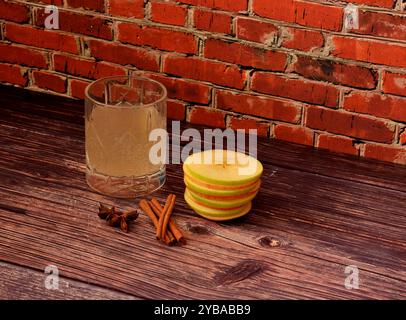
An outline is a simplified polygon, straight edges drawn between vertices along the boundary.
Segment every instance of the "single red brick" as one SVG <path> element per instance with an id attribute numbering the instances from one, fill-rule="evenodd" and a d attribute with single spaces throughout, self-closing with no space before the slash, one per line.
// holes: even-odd
<path id="1" fill-rule="evenodd" d="M 361 88 L 374 89 L 377 85 L 377 74 L 375 71 L 368 68 L 354 65 L 341 63 L 304 56 L 298 56 L 296 61 L 292 67 L 293 71 L 307 78 L 314 80 L 318 80 L 332 82 L 332 83 Z"/>
<path id="2" fill-rule="evenodd" d="M 240 89 L 244 88 L 247 76 L 246 72 L 233 65 L 224 64 L 224 63 L 207 60 L 195 57 L 187 57 L 170 54 L 165 56 L 163 70 L 166 73 L 182 77 L 209 82 L 229 87 Z"/>
<path id="3" fill-rule="evenodd" d="M 151 20 L 153 21 L 171 25 L 184 26 L 185 24 L 187 13 L 187 9 L 174 3 L 164 2 L 151 2 Z"/>
<path id="4" fill-rule="evenodd" d="M 282 46 L 287 48 L 300 50 L 303 51 L 313 51 L 311 50 L 322 48 L 324 44 L 324 39 L 322 33 L 317 31 L 309 30 L 294 28 L 288 28 L 288 27 L 284 29 L 283 37 Z"/>
<path id="5" fill-rule="evenodd" d="M 225 113 L 221 111 L 212 108 L 206 107 L 197 107 L 197 106 L 190 109 L 189 116 L 189 122 L 193 124 L 203 125 L 212 127 L 221 128 L 225 128 Z"/>
<path id="6" fill-rule="evenodd" d="M 400 136 L 399 141 L 401 145 L 405 145 L 406 143 L 406 130 L 404 130 L 403 133 L 400 134 Z"/>
<path id="7" fill-rule="evenodd" d="M 76 13 L 65 11 L 59 10 L 59 28 L 64 31 L 92 36 L 108 40 L 112 40 L 113 38 L 112 21 L 96 16 Z M 42 9 L 37 9 L 35 17 L 35 25 L 42 27 L 44 27 L 44 22 L 48 14 Z"/>
<path id="8" fill-rule="evenodd" d="M 206 7 L 214 9 L 219 9 L 227 11 L 231 11 L 235 12 L 246 11 L 248 8 L 248 0 L 178 0 L 178 2 L 187 4 L 192 5 Z"/>
<path id="9" fill-rule="evenodd" d="M 104 0 L 66 0 L 68 7 L 77 8 L 81 8 L 93 10 L 101 12 L 104 12 Z"/>
<path id="10" fill-rule="evenodd" d="M 66 73 L 81 77 L 93 79 L 97 79 L 109 76 L 118 75 L 124 75 L 127 73 L 124 67 L 114 66 L 104 62 L 96 62 L 92 60 L 87 60 L 75 57 L 67 56 L 58 54 L 54 54 L 54 69 L 59 72 Z"/>
<path id="11" fill-rule="evenodd" d="M 295 103 L 282 100 L 275 98 L 271 98 L 246 94 L 240 94 L 229 91 L 217 90 L 216 95 L 217 107 L 229 111 L 256 116 L 269 119 L 273 119 L 287 122 L 296 123 L 300 120 L 301 108 Z"/>
<path id="12" fill-rule="evenodd" d="M 282 124 L 277 124 L 274 129 L 274 135 L 276 139 L 290 142 L 300 144 L 312 146 L 314 138 L 314 133 L 311 129 L 299 126 L 295 126 Z"/>
<path id="13" fill-rule="evenodd" d="M 115 16 L 121 16 L 139 18 L 144 18 L 144 0 L 109 0 L 108 3 L 108 13 Z"/>
<path id="14" fill-rule="evenodd" d="M 285 22 L 296 23 L 300 25 L 336 31 L 341 31 L 343 20 L 343 9 L 339 7 L 309 2 L 305 2 L 294 0 L 275 1 L 263 0 L 253 0 L 253 11 L 260 16 L 276 20 L 280 20 Z"/>
<path id="15" fill-rule="evenodd" d="M 392 43 L 371 40 L 350 38 L 348 37 L 333 36 L 332 39 L 334 48 L 331 53 L 333 55 L 341 58 L 361 61 L 398 67 L 406 67 L 406 45 L 400 45 Z"/>
<path id="16" fill-rule="evenodd" d="M 142 48 L 129 47 L 124 45 L 121 45 L 114 43 L 105 42 L 97 40 L 89 40 L 87 43 L 91 51 L 91 55 L 97 59 L 103 60 L 123 65 L 132 65 L 140 69 L 152 71 L 158 71 L 159 67 L 158 60 L 159 62 L 159 54 L 156 52 Z"/>
<path id="17" fill-rule="evenodd" d="M 255 129 L 257 130 L 257 134 L 258 136 L 267 137 L 270 129 L 270 125 L 269 123 L 265 123 L 257 120 L 244 118 L 230 117 L 228 125 L 231 128 L 235 130 L 240 129 L 245 130 L 248 135 L 250 129 Z"/>
<path id="18" fill-rule="evenodd" d="M 6 23 L 5 28 L 5 37 L 10 41 L 32 46 L 50 49 L 72 53 L 78 53 L 77 37 L 70 35 L 62 34 L 58 32 L 54 31 L 49 31 L 33 28 L 29 26 Z"/>
<path id="19" fill-rule="evenodd" d="M 273 44 L 278 34 L 278 28 L 273 24 L 255 19 L 240 16 L 236 18 L 236 33 L 238 38 L 241 39 L 257 42 L 269 45 Z"/>
<path id="20" fill-rule="evenodd" d="M 318 138 L 318 148 L 325 149 L 335 152 L 340 153 L 342 153 L 354 155 L 358 155 L 359 154 L 359 150 L 355 147 L 354 142 L 354 140 L 346 137 L 337 136 L 326 134 L 320 134 Z"/>
<path id="21" fill-rule="evenodd" d="M 406 122 L 406 98 L 394 97 L 371 92 L 353 91 L 349 95 L 345 96 L 344 103 L 344 108 L 347 110 L 359 113 L 363 113 L 397 121 Z"/>
<path id="22" fill-rule="evenodd" d="M 18 46 L 3 44 L 5 43 L 0 43 L 0 61 L 29 66 L 41 68 L 46 69 L 48 65 L 45 53 L 40 51 Z"/>
<path id="23" fill-rule="evenodd" d="M 169 119 L 176 120 L 181 120 L 179 121 L 185 120 L 186 108 L 186 107 L 185 103 L 173 100 L 167 100 L 167 116 Z"/>
<path id="24" fill-rule="evenodd" d="M 391 143 L 394 138 L 395 127 L 385 121 L 379 119 L 375 119 L 361 115 L 346 112 L 310 106 L 306 110 L 306 126 L 315 129 L 326 131 L 351 137 L 369 140 L 378 142 Z"/>
<path id="25" fill-rule="evenodd" d="M 0 19 L 3 19 L 16 22 L 19 23 L 23 23 L 28 21 L 29 17 L 29 9 L 26 5 L 8 1 L 0 0 Z"/>
<path id="26" fill-rule="evenodd" d="M 8 64 L 1 64 L 0 62 L 0 82 L 4 82 L 24 87 L 26 86 L 28 82 L 28 78 L 26 70 L 25 70 L 19 66 L 12 65 Z"/>
<path id="27" fill-rule="evenodd" d="M 208 58 L 215 59 L 239 65 L 252 67 L 265 70 L 280 71 L 284 71 L 287 60 L 287 55 L 284 53 L 248 46 L 235 42 L 231 43 L 215 39 L 208 39 L 205 43 L 204 57 Z"/>
<path id="28" fill-rule="evenodd" d="M 86 87 L 91 83 L 89 82 L 83 81 L 75 79 L 71 79 L 70 82 L 70 88 L 71 96 L 75 98 L 82 99 L 86 98 L 85 97 L 85 91 Z"/>
<path id="29" fill-rule="evenodd" d="M 326 5 L 312 2 L 294 1 L 295 19 L 295 23 L 300 25 L 313 27 L 323 29 L 337 31 L 341 31 L 343 24 L 343 15 L 344 13 L 342 8 L 329 5 Z"/>
<path id="30" fill-rule="evenodd" d="M 371 144 L 366 144 L 365 146 L 364 157 L 384 161 L 391 162 L 404 165 L 406 164 L 406 148 L 402 147 L 389 146 L 385 145 Z"/>
<path id="31" fill-rule="evenodd" d="M 220 33 L 231 34 L 232 18 L 230 14 L 220 12 L 210 11 L 198 9 L 194 9 L 193 13 L 194 19 L 194 25 L 196 29 Z"/>
<path id="32" fill-rule="evenodd" d="M 349 2 L 358 4 L 362 4 L 379 7 L 389 8 L 393 8 L 396 1 L 397 0 L 344 0 L 344 2 Z"/>
<path id="33" fill-rule="evenodd" d="M 406 40 L 406 34 L 405 30 L 406 20 L 406 16 L 399 15 L 395 15 L 379 12 L 366 11 L 360 10 L 359 17 L 359 28 L 350 30 L 353 33 L 370 35 L 401 40 Z"/>
<path id="34" fill-rule="evenodd" d="M 389 93 L 404 96 L 406 96 L 406 74 L 393 73 L 388 71 L 384 71 L 383 74 L 383 88 L 382 88 L 385 93 Z"/>
<path id="35" fill-rule="evenodd" d="M 163 50 L 192 54 L 197 52 L 197 42 L 193 34 L 147 26 L 142 26 L 131 23 L 120 23 L 118 26 L 118 40 L 124 43 L 128 43 L 136 45 L 144 45 Z"/>
<path id="36" fill-rule="evenodd" d="M 289 78 L 269 73 L 261 72 L 255 72 L 252 79 L 251 88 L 254 91 L 292 99 L 305 102 L 332 107 L 337 107 L 339 99 L 339 91 L 336 87 L 320 82 Z"/>
<path id="37" fill-rule="evenodd" d="M 61 93 L 65 93 L 66 91 L 66 77 L 58 75 L 43 71 L 33 71 L 33 75 L 34 83 L 37 86 L 41 88 L 50 90 Z"/>
<path id="38" fill-rule="evenodd" d="M 264 17 L 293 23 L 295 20 L 295 11 L 294 0 L 277 1 L 259 0 L 254 0 L 252 4 L 253 10 L 257 15 Z"/>
<path id="39" fill-rule="evenodd" d="M 169 98 L 178 99 L 186 101 L 193 102 L 201 104 L 208 104 L 210 99 L 211 90 L 209 86 L 205 84 L 194 82 L 189 80 L 185 80 L 176 78 L 171 78 L 160 75 L 151 74 L 147 76 L 160 82 L 167 88 Z"/>

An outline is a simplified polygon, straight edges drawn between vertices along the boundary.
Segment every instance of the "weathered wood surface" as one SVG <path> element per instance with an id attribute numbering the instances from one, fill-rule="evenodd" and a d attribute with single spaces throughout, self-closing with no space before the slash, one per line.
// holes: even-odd
<path id="1" fill-rule="evenodd" d="M 215 223 L 196 216 L 184 202 L 181 166 L 168 165 L 168 183 L 156 196 L 162 200 L 171 192 L 178 196 L 175 217 L 188 238 L 187 246 L 168 248 L 156 242 L 152 225 L 144 214 L 132 225 L 129 235 L 108 227 L 96 215 L 99 201 L 126 209 L 136 206 L 137 201 L 113 199 L 91 192 L 85 183 L 84 145 L 82 102 L 0 86 L 0 260 L 42 271 L 49 264 L 55 264 L 66 279 L 88 283 L 82 294 L 85 299 L 94 285 L 121 292 L 125 296 L 145 298 L 206 299 L 229 298 L 254 299 L 298 298 L 342 299 L 347 298 L 397 299 L 406 298 L 406 167 L 355 159 L 285 143 L 260 141 L 259 156 L 265 167 L 263 187 L 250 214 L 233 222 Z M 359 290 L 344 288 L 344 268 L 348 265 L 358 266 L 360 274 Z M 21 298 L 40 295 L 26 276 L 27 282 L 21 283 Z M 0 290 L 11 290 L 17 282 L 0 280 Z M 3 270 L 1 279 L 14 272 L 11 267 Z M 81 295 L 79 288 L 73 295 Z M 6 296 L 0 292 L 0 299 Z"/>
<path id="2" fill-rule="evenodd" d="M 59 278 L 58 287 L 50 288 L 46 289 L 45 282 L 47 275 L 43 272 L 27 268 L 0 262 L 0 299 L 14 300 L 17 299 L 42 300 L 46 299 L 59 300 L 63 300 L 67 299 L 74 300 L 104 300 L 108 299 L 133 300 L 133 296 L 125 294 L 119 292 L 78 281 L 61 277 Z"/>

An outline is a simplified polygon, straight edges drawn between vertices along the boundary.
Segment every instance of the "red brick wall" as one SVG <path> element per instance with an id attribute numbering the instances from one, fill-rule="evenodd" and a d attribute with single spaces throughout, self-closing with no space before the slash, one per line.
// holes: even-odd
<path id="1" fill-rule="evenodd" d="M 200 0 L 161 1 L 155 0 L 52 0 L 32 1 L 0 0 L 0 82 L 82 98 L 85 87 L 90 80 L 114 74 L 130 74 L 138 68 L 167 85 L 169 94 L 169 114 L 172 118 L 221 127 L 244 128 L 258 128 L 261 135 L 345 153 L 406 164 L 406 0 L 360 0 L 346 1 L 324 0 Z M 60 9 L 60 31 L 44 31 L 44 4 L 56 4 Z M 350 1 L 360 7 L 359 29 L 346 31 L 344 27 L 344 8 Z"/>

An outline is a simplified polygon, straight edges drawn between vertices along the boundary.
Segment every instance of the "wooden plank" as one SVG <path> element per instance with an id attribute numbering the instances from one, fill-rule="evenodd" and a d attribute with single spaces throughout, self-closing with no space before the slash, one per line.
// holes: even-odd
<path id="1" fill-rule="evenodd" d="M 45 280 L 47 275 L 43 272 L 7 263 L 0 262 L 0 295 L 0 300 L 53 300 L 60 300 L 64 299 L 77 300 L 109 300 L 113 299 L 128 300 L 134 300 L 138 298 L 132 296 L 108 289 L 66 278 L 59 274 L 59 281 L 58 288 L 52 289 L 46 289 L 45 284 Z"/>
<path id="2" fill-rule="evenodd" d="M 49 119 L 61 121 L 68 123 L 82 124 L 83 120 L 84 106 L 83 101 L 67 98 L 60 96 L 46 94 L 42 92 L 31 91 L 11 86 L 0 85 L 0 109 L 6 109 L 23 114 L 40 116 L 45 119 Z"/>
<path id="3" fill-rule="evenodd" d="M 292 211 L 286 210 L 286 203 L 290 201 L 289 191 L 295 194 L 295 190 L 289 190 L 290 186 L 287 181 L 293 181 L 292 176 L 288 176 L 279 182 L 284 176 L 282 172 L 276 181 L 269 181 L 277 191 L 279 186 L 273 184 L 278 183 L 288 186 L 287 193 L 280 189 L 276 195 L 289 195 L 280 201 L 281 211 L 278 215 L 278 206 L 269 206 L 267 197 L 258 199 L 262 206 L 257 204 L 257 208 L 250 216 L 235 224 L 225 224 L 207 223 L 203 220 L 192 216 L 183 201 L 179 202 L 177 210 L 178 217 L 182 214 L 181 224 L 185 229 L 193 231 L 187 236 L 198 243 L 202 235 L 204 243 L 188 249 L 193 251 L 192 256 L 184 255 L 180 252 L 175 253 L 173 260 L 180 260 L 184 259 L 186 264 L 191 263 L 198 265 L 209 265 L 208 261 L 195 260 L 202 250 L 213 259 L 212 270 L 216 270 L 226 257 L 228 261 L 238 261 L 240 255 L 246 257 L 253 256 L 248 261 L 261 261 L 258 267 L 258 263 L 248 268 L 264 268 L 277 262 L 282 279 L 272 279 L 272 281 L 286 281 L 285 287 L 291 286 L 290 291 L 297 286 L 299 276 L 317 274 L 322 269 L 333 269 L 339 279 L 342 275 L 342 270 L 346 264 L 355 264 L 369 272 L 379 272 L 370 277 L 382 277 L 386 273 L 396 273 L 400 270 L 391 270 L 396 263 L 401 251 L 392 247 L 400 244 L 395 242 L 385 246 L 370 236 L 365 239 L 361 236 L 357 238 L 359 230 L 346 236 L 346 225 L 342 225 L 333 214 L 331 219 L 343 230 L 334 230 L 334 225 L 329 227 L 329 221 L 325 221 L 323 225 L 314 227 L 314 216 L 309 216 L 306 222 L 306 214 L 299 220 L 294 206 Z M 39 258 L 31 252 L 38 252 L 41 248 L 47 260 L 51 254 L 54 259 L 57 252 L 62 250 L 64 254 L 59 257 L 58 263 L 67 264 L 71 267 L 78 256 L 83 265 L 83 270 L 74 270 L 70 271 L 77 277 L 87 277 L 83 273 L 94 264 L 94 255 L 83 256 L 83 248 L 87 248 L 91 252 L 99 252 L 96 244 L 105 243 L 112 239 L 111 233 L 103 234 L 110 231 L 108 227 L 103 227 L 95 216 L 97 208 L 97 200 L 107 201 L 101 196 L 89 192 L 79 184 L 84 184 L 83 179 L 73 180 L 71 186 L 57 184 L 58 178 L 49 178 L 62 172 L 61 168 L 47 168 L 48 175 L 37 174 L 38 165 L 33 165 L 34 158 L 26 163 L 20 171 L 15 169 L 7 175 L 8 168 L 2 171 L 3 186 L 1 196 L 2 201 L 11 207 L 13 203 L 19 203 L 19 210 L 24 209 L 33 221 L 25 216 L 18 215 L 13 219 L 18 219 L 17 226 L 9 225 L 10 229 L 15 231 L 20 229 L 25 232 L 21 235 L 14 232 L 8 234 L 6 229 L 2 230 L 6 238 L 13 243 L 31 243 L 36 241 L 29 237 L 38 232 L 38 220 L 43 220 L 39 226 L 46 229 L 41 231 L 41 239 L 43 246 L 27 248 L 25 254 L 31 256 L 30 263 Z M 141 236 L 137 228 L 137 233 L 131 242 L 137 249 L 141 247 L 153 251 L 147 256 L 156 257 L 148 262 L 158 265 L 163 256 L 163 252 L 157 253 L 151 246 L 156 246 L 153 240 L 151 245 L 152 229 Z M 77 247 L 67 257 L 72 257 L 70 261 L 66 262 L 66 249 L 63 241 L 58 244 L 56 253 L 49 252 L 49 244 L 43 240 L 50 231 L 49 227 L 54 233 L 56 228 L 61 229 L 56 239 L 48 237 L 53 246 L 59 237 L 69 237 L 69 243 L 77 243 Z M 272 261 L 267 262 L 267 255 L 260 257 L 273 247 L 264 247 L 267 238 L 271 237 L 276 243 L 289 244 L 280 246 L 281 254 L 274 254 Z M 172 186 L 171 192 L 176 192 L 180 197 L 183 187 L 175 182 L 180 180 L 179 171 L 170 169 L 168 173 L 170 181 L 168 185 Z M 285 280 L 284 268 L 289 267 L 294 271 L 306 260 L 312 265 L 316 266 L 312 272 L 305 269 Z M 149 279 L 148 274 L 144 268 L 148 268 L 140 260 L 133 264 L 139 267 L 138 272 L 144 272 L 137 287 L 144 288 L 155 281 Z M 256 288 L 256 296 L 269 298 L 268 287 Z M 96 260 L 106 257 L 117 260 L 115 256 L 111 257 L 111 252 L 104 248 Z M 403 274 L 400 278 L 391 280 L 388 288 L 397 283 L 401 293 Z M 131 254 L 127 251 L 121 252 L 115 243 L 114 250 L 120 256 L 126 256 L 129 260 Z M 117 284 L 117 289 L 133 292 L 134 287 Z M 114 203 L 127 208 L 134 204 L 127 201 L 114 201 Z M 91 273 L 100 278 L 103 273 L 103 268 L 95 270 L 91 269 Z M 80 239 L 91 239 L 95 237 L 99 239 L 91 246 Z M 108 259 L 104 263 L 108 264 L 110 269 L 116 269 L 118 265 Z M 237 291 L 233 293 L 235 297 L 254 297 L 251 295 L 246 296 Z M 11 258 L 21 260 L 21 249 Z M 281 292 L 277 292 L 277 297 L 293 297 Z M 73 217 L 75 222 L 83 219 L 83 224 L 76 225 L 70 221 Z M 321 297 L 339 297 L 339 295 L 323 295 L 315 291 Z M 195 271 L 203 280 L 204 271 Z M 380 285 L 379 294 L 386 294 L 384 288 Z M 18 162 L 8 160 L 9 168 Z M 322 219 L 326 219 L 324 211 L 319 212 L 316 210 L 315 214 L 323 214 Z M 315 288 L 310 285 L 301 295 Z M 355 217 L 354 221 L 348 221 L 348 228 L 359 218 Z M 201 297 L 206 297 L 210 296 L 208 292 L 203 291 Z M 362 235 L 375 231 L 367 228 Z M 233 251 L 234 256 L 228 258 L 229 250 Z M 170 275 L 164 274 L 162 278 L 171 279 Z M 15 181 L 24 181 L 26 185 L 20 185 Z M 310 233 L 308 237 L 301 235 L 305 231 Z M 332 230 L 337 238 L 332 242 Z M 91 232 L 94 223 L 97 232 Z M 162 198 L 169 190 L 160 193 Z M 354 254 L 354 258 L 346 258 L 350 254 Z M 24 231 L 27 227 L 35 230 Z M 382 283 L 375 279 L 372 283 Z M 219 281 L 219 276 L 212 276 Z M 271 222 L 272 216 L 277 217 Z M 184 269 L 185 265 L 177 267 Z M 379 288 L 373 288 L 374 293 Z M 166 297 L 174 298 L 172 294 Z M 393 192 L 389 191 L 389 198 Z M 317 275 L 313 275 L 313 282 Z M 225 299 L 225 295 L 218 295 Z M 2 220 L 8 221 L 5 216 Z M 398 230 L 395 235 L 400 235 Z M 199 246 L 204 245 L 204 250 Z M 265 283 L 263 278 L 260 283 Z M 348 192 L 353 193 L 352 188 Z M 216 274 L 222 274 L 219 270 Z M 343 286 L 339 282 L 335 284 Z M 245 227 L 242 231 L 241 225 Z M 334 190 L 333 195 L 338 191 Z M 117 236 L 122 236 L 119 232 Z M 46 166 L 45 162 L 42 167 Z"/>
<path id="4" fill-rule="evenodd" d="M 184 298 L 188 297 L 203 298 L 311 298 L 340 298 L 349 297 L 398 298 L 404 296 L 404 274 L 383 267 L 379 261 L 372 267 L 351 257 L 347 249 L 347 256 L 340 256 L 340 250 L 328 238 L 324 241 L 312 240 L 310 236 L 292 234 L 290 230 L 283 232 L 277 222 L 274 232 L 250 227 L 243 229 L 239 226 L 219 225 L 192 216 L 180 217 L 178 207 L 177 216 L 189 239 L 189 244 L 183 248 L 166 248 L 154 243 L 152 228 L 143 216 L 127 236 L 106 226 L 97 219 L 91 209 L 96 209 L 96 202 L 88 212 L 83 212 L 85 206 L 68 207 L 25 196 L 18 203 L 23 206 L 25 201 L 30 207 L 26 215 L 0 216 L 2 221 L 1 230 L 2 237 L 0 255 L 8 260 L 43 268 L 45 263 L 57 264 L 64 274 L 80 279 L 149 297 Z M 343 287 L 343 269 L 346 264 L 357 264 L 361 270 L 362 290 L 347 292 Z M 373 246 L 360 249 L 356 239 L 352 239 L 353 251 L 359 255 L 363 249 L 368 251 Z M 273 245 L 267 244 L 266 237 L 273 239 Z M 381 252 L 392 253 L 389 249 L 379 248 Z M 386 275 L 395 275 L 398 279 L 390 278 Z M 381 271 L 382 275 L 368 270 Z M 68 224 L 73 218 L 76 224 Z M 238 266 L 244 270 L 241 275 Z"/>

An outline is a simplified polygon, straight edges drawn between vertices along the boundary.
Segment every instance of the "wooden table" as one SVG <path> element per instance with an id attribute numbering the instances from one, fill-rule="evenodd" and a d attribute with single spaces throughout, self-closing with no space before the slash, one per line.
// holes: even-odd
<path id="1" fill-rule="evenodd" d="M 259 141 L 259 158 L 264 164 L 263 186 L 249 215 L 233 222 L 215 223 L 198 217 L 187 207 L 182 196 L 184 189 L 180 165 L 168 165 L 168 184 L 155 195 L 162 201 L 170 192 L 179 196 L 174 216 L 188 239 L 187 245 L 182 247 L 167 247 L 154 240 L 154 229 L 147 216 L 143 215 L 132 225 L 128 235 L 107 226 L 96 215 L 99 202 L 127 209 L 137 207 L 137 201 L 112 199 L 92 192 L 85 183 L 83 102 L 2 86 L 0 90 L 0 262 L 0 298 L 90 298 L 137 299 L 141 298 L 176 299 L 270 299 L 291 298 L 350 299 L 370 298 L 375 299 L 406 298 L 406 275 L 405 271 L 406 245 L 406 167 L 358 159 L 315 150 L 302 146 L 278 142 Z M 58 291 L 44 289 L 44 268 L 49 265 L 57 265 L 61 278 Z M 359 289 L 345 289 L 345 267 L 355 265 L 359 271 Z"/>

